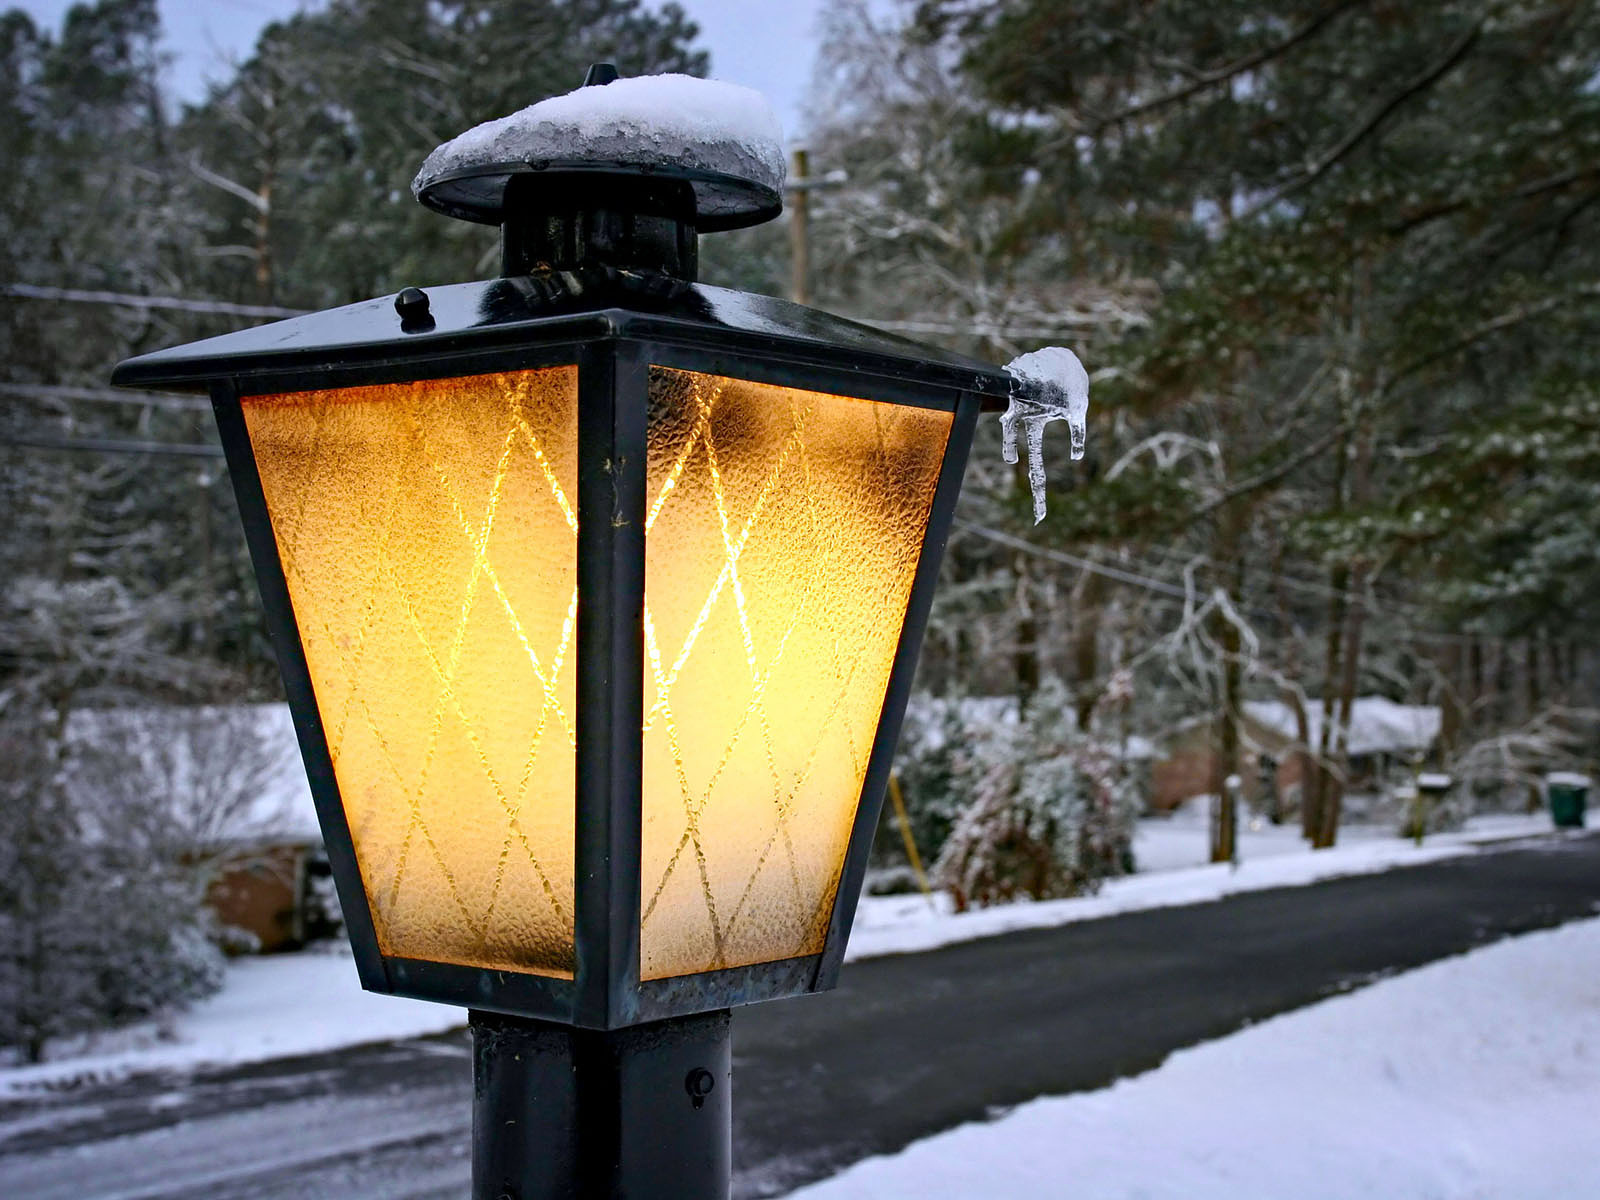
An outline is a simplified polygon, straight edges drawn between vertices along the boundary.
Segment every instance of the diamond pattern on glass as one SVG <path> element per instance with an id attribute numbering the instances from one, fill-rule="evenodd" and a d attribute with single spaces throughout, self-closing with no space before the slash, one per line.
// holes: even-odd
<path id="1" fill-rule="evenodd" d="M 817 953 L 823 941 L 951 424 L 948 414 L 652 367 L 650 374 L 644 697 L 641 976 L 651 979 Z"/>
<path id="2" fill-rule="evenodd" d="M 563 368 L 243 399 L 244 413 L 380 944 L 387 954 L 560 976 L 573 973 L 574 743 L 576 579 L 576 368 Z"/>

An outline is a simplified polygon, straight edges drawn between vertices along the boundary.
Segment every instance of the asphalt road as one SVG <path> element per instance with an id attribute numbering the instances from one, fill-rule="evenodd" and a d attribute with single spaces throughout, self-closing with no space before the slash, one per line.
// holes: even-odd
<path id="1" fill-rule="evenodd" d="M 1600 835 L 1500 850 L 1408 869 L 987 939 L 927 953 L 852 963 L 833 994 L 740 1010 L 734 1017 L 736 1196 L 769 1196 L 963 1121 L 982 1118 L 1036 1096 L 1093 1088 L 1155 1066 L 1169 1053 L 1272 1015 L 1489 941 L 1600 912 Z M 470 1070 L 466 1035 L 459 1033 L 228 1070 L 85 1086 L 0 1106 L 0 1196 L 21 1200 L 198 1199 L 463 1197 L 466 1192 Z"/>

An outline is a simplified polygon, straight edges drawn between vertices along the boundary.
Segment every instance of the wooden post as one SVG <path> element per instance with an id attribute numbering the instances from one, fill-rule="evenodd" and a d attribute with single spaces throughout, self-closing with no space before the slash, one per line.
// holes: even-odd
<path id="1" fill-rule="evenodd" d="M 791 297 L 798 304 L 810 304 L 809 278 L 808 203 L 809 156 L 806 148 L 793 149 L 789 195 L 792 266 Z"/>

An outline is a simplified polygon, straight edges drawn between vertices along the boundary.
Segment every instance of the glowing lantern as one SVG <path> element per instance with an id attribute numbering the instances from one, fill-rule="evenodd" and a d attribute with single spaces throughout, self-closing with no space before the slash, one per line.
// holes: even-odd
<path id="1" fill-rule="evenodd" d="M 489 282 L 430 287 L 143 356 L 118 367 L 116 383 L 210 390 L 363 985 L 368 989 L 473 1006 L 483 1079 L 512 1070 L 493 1048 L 519 1036 L 526 1052 L 554 1026 L 603 1032 L 674 1020 L 670 1064 L 697 1063 L 679 1094 L 684 1145 L 721 1138 L 706 1167 L 676 1164 L 685 1194 L 713 1194 L 726 1169 L 728 1007 L 831 987 L 838 974 L 945 537 L 978 413 L 1007 395 L 1003 372 L 785 302 L 694 284 L 695 232 L 761 221 L 778 210 L 782 175 L 726 167 L 704 143 L 663 161 L 452 158 L 417 182 L 424 204 L 503 227 L 506 276 Z M 480 1132 L 475 1168 L 483 1190 L 531 1168 Z M 569 1066 L 585 1053 L 577 1034 L 548 1053 Z M 639 1169 L 624 1143 L 606 1179 Z M 512 1194 L 559 1194 L 560 1171 L 542 1162 L 545 1191 Z"/>

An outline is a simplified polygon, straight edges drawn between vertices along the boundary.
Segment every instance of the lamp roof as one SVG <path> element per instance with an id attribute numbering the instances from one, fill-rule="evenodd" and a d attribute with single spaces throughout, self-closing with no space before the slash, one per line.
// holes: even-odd
<path id="1" fill-rule="evenodd" d="M 677 284 L 669 294 L 644 297 L 637 309 L 613 287 L 602 294 L 615 307 L 592 303 L 584 309 L 577 294 L 557 305 L 526 276 L 429 287 L 420 298 L 414 288 L 391 295 L 165 349 L 126 360 L 113 371 L 113 384 L 203 391 L 215 379 L 248 377 L 442 359 L 517 346 L 616 337 L 723 348 L 755 357 L 845 366 L 852 372 L 984 395 L 987 409 L 1003 407 L 1011 382 L 1002 368 L 781 299 L 699 284 Z M 414 319 L 419 305 L 427 315 L 421 328 Z"/>

